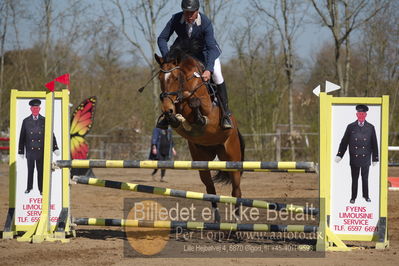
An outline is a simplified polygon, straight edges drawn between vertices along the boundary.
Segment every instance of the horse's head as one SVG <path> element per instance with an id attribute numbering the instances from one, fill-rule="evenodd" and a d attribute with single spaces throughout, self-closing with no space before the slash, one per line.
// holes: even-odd
<path id="1" fill-rule="evenodd" d="M 175 113 L 175 108 L 176 104 L 181 104 L 183 100 L 183 93 L 185 89 L 185 80 L 183 70 L 179 64 L 177 60 L 167 60 L 156 55 L 155 54 L 156 61 L 160 64 L 159 78 L 161 89 L 160 99 L 162 103 L 162 111 L 165 112 Z"/>
<path id="2" fill-rule="evenodd" d="M 178 56 L 169 56 L 166 58 L 162 58 L 155 54 L 155 60 L 160 64 L 159 78 L 161 89 L 160 99 L 162 103 L 162 111 L 175 114 L 180 112 L 189 102 L 191 98 L 198 97 L 199 92 L 198 90 L 202 87 L 206 88 L 204 83 L 201 77 L 202 67 L 201 63 L 189 55 L 184 55 L 178 54 Z"/>
<path id="3" fill-rule="evenodd" d="M 198 53 L 197 47 L 199 47 L 195 42 L 189 41 L 182 41 L 172 46 L 166 58 L 162 58 L 156 55 L 155 58 L 160 65 L 159 78 L 162 91 L 160 95 L 160 99 L 162 103 L 162 109 L 165 120 L 173 126 L 171 127 L 177 127 L 181 121 L 186 128 L 191 128 L 186 123 L 194 123 L 202 126 L 206 124 L 206 120 L 202 113 L 208 114 L 209 110 L 212 106 L 206 85 L 201 76 L 203 69 L 203 64 L 192 56 Z M 203 108 L 206 104 L 207 108 Z M 200 108 L 204 112 L 201 113 Z"/>

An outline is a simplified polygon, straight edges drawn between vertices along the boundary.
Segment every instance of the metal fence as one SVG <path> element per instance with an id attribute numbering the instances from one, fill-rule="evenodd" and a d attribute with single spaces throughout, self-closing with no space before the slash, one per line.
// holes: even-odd
<path id="1" fill-rule="evenodd" d="M 150 151 L 151 135 L 139 135 L 131 136 L 129 141 L 121 137 L 117 138 L 107 135 L 88 135 L 87 138 L 89 143 L 90 151 L 89 157 L 100 159 L 118 159 L 122 160 L 131 159 L 140 160 L 147 159 Z M 290 142 L 288 141 L 289 133 L 279 132 L 277 133 L 255 134 L 242 134 L 246 145 L 245 152 L 245 160 L 282 161 L 288 161 L 292 160 Z M 303 133 L 296 136 L 295 145 L 295 161 L 317 161 L 318 155 L 318 133 Z M 174 133 L 173 139 L 177 155 L 174 159 L 183 160 L 189 160 L 191 159 L 186 140 Z"/>
<path id="2" fill-rule="evenodd" d="M 138 160 L 143 160 L 148 158 L 150 150 L 151 136 L 125 130 L 120 130 L 107 135 L 94 135 L 90 134 L 86 136 L 89 146 L 89 158 L 101 159 Z M 245 160 L 264 161 L 292 161 L 290 142 L 291 135 L 278 129 L 276 133 L 254 134 L 242 134 L 246 144 L 245 155 Z M 319 135 L 315 132 L 302 132 L 295 135 L 295 161 L 310 161 L 317 162 L 319 154 Z M 174 133 L 173 138 L 177 155 L 174 160 L 191 160 L 186 140 Z M 399 159 L 399 152 L 395 151 L 389 151 L 389 162 L 397 162 Z M 8 150 L 0 150 L 0 162 L 8 162 Z"/>

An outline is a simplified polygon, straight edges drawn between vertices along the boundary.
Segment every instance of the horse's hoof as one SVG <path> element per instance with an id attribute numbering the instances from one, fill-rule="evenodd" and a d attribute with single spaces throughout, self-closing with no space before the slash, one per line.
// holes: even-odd
<path id="1" fill-rule="evenodd" d="M 181 114 L 177 114 L 176 113 L 175 118 L 181 122 L 184 122 L 186 120 Z"/>
<path id="2" fill-rule="evenodd" d="M 162 129 L 167 129 L 169 124 L 167 120 L 168 119 L 164 117 L 157 123 L 156 127 Z"/>
<path id="3" fill-rule="evenodd" d="M 172 120 L 170 124 L 172 126 L 170 127 L 177 128 L 181 125 L 181 122 L 180 121 L 176 119 L 177 120 Z"/>
<path id="4" fill-rule="evenodd" d="M 176 128 L 180 126 L 181 122 L 176 116 L 178 115 L 171 115 L 169 119 L 169 124 L 174 128 Z"/>
<path id="5" fill-rule="evenodd" d="M 230 237 L 231 240 L 235 243 L 240 243 L 244 241 L 245 239 L 236 231 L 232 231 Z"/>
<path id="6" fill-rule="evenodd" d="M 181 124 L 186 131 L 191 131 L 192 129 L 192 128 L 188 121 L 180 114 L 176 114 L 175 117 L 177 120 L 181 122 Z"/>
<path id="7" fill-rule="evenodd" d="M 218 208 L 212 208 L 212 210 L 214 218 L 214 222 L 216 223 L 220 223 L 221 219 L 220 213 Z"/>

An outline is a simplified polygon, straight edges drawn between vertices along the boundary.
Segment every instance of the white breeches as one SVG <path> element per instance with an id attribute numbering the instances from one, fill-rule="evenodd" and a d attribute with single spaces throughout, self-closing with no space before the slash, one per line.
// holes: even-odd
<path id="1" fill-rule="evenodd" d="M 213 81 L 214 81 L 216 85 L 222 84 L 224 81 L 223 74 L 222 76 L 221 64 L 219 59 L 218 57 L 215 61 L 214 66 L 214 70 L 212 74 Z"/>

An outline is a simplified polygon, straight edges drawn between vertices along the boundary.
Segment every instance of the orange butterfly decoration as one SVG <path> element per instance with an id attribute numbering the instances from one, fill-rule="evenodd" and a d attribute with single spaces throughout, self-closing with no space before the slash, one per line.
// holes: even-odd
<path id="1" fill-rule="evenodd" d="M 87 159 L 89 150 L 88 144 L 84 137 L 86 136 L 91 129 L 94 121 L 95 108 L 96 104 L 96 98 L 97 97 L 93 96 L 81 102 L 72 115 L 70 131 L 71 141 L 71 155 L 72 159 Z"/>

